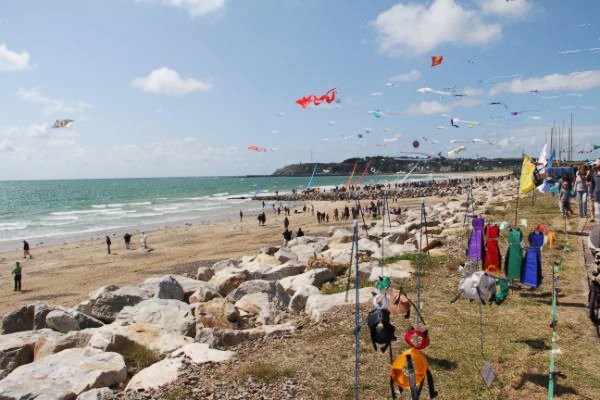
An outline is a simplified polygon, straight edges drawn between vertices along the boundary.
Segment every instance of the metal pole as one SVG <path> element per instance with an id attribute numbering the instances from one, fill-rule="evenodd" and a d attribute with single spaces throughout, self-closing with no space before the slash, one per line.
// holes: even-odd
<path id="1" fill-rule="evenodd" d="M 355 254 L 355 267 L 356 271 L 355 276 L 355 338 L 354 342 L 355 352 L 355 371 L 354 375 L 355 385 L 355 400 L 359 400 L 359 375 L 360 353 L 360 345 L 359 334 L 360 324 L 359 313 L 360 309 L 359 304 L 359 268 L 358 245 L 358 221 L 354 220 L 354 238 L 355 244 L 354 248 Z"/>
<path id="2" fill-rule="evenodd" d="M 423 216 L 424 204 L 424 200 L 422 197 L 421 202 L 421 218 L 420 235 L 419 242 L 418 259 L 417 282 L 417 290 L 416 315 L 416 321 L 415 325 L 417 330 L 419 327 L 419 319 L 421 312 L 421 285 L 422 263 L 422 248 L 423 226 Z"/>

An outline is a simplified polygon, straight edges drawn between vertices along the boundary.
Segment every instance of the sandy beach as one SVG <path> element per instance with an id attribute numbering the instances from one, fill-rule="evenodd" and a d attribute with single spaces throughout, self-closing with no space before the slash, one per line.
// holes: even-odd
<path id="1" fill-rule="evenodd" d="M 150 252 L 140 250 L 139 234 L 133 235 L 131 250 L 126 250 L 122 237 L 112 237 L 111 255 L 107 254 L 104 237 L 69 244 L 32 247 L 31 252 L 33 259 L 24 259 L 21 250 L 0 254 L 0 311 L 2 315 L 19 307 L 39 300 L 51 304 L 72 307 L 86 298 L 88 293 L 106 284 L 125 285 L 136 285 L 148 277 L 173 273 L 190 273 L 194 276 L 198 266 L 230 258 L 237 258 L 258 253 L 261 247 L 281 244 L 284 214 L 277 216 L 267 207 L 267 221 L 265 226 L 259 226 L 255 216 L 246 216 L 240 224 L 239 219 L 220 223 L 187 226 L 178 228 L 162 229 L 147 232 Z M 294 232 L 301 226 L 306 235 L 326 235 L 331 226 L 352 225 L 352 221 L 318 224 L 316 218 L 310 212 L 294 214 L 293 208 L 290 219 L 290 229 Z M 20 260 L 23 271 L 22 292 L 14 292 L 11 271 L 15 262 Z M 311 202 L 315 210 L 331 214 L 335 207 L 351 206 L 351 202 Z M 403 199 L 393 206 L 419 208 L 420 199 Z M 427 204 L 432 204 L 440 199 L 427 199 Z M 302 211 L 300 206 L 295 210 Z"/>
<path id="2" fill-rule="evenodd" d="M 211 265 L 219 260 L 257 254 L 262 246 L 281 245 L 284 215 L 275 215 L 269 202 L 266 207 L 267 222 L 265 226 L 259 226 L 255 215 L 245 216 L 241 224 L 238 217 L 217 223 L 201 224 L 183 224 L 179 227 L 159 229 L 147 232 L 150 252 L 140 250 L 139 231 L 133 234 L 131 250 L 126 250 L 122 235 L 112 235 L 111 255 L 107 254 L 104 235 L 95 239 L 57 245 L 34 246 L 31 250 L 32 259 L 23 259 L 22 251 L 0 252 L 0 313 L 3 315 L 23 305 L 41 301 L 51 304 L 72 307 L 85 299 L 89 293 L 105 285 L 114 284 L 119 286 L 136 285 L 151 276 L 158 276 L 170 273 L 187 274 L 194 277 L 199 265 Z M 301 204 L 291 209 L 290 228 L 294 233 L 301 226 L 306 235 L 326 235 L 331 226 L 352 225 L 352 221 L 343 221 L 318 224 L 316 217 L 310 211 L 312 205 L 316 211 L 327 213 L 332 217 L 334 208 L 352 207 L 353 203 L 349 201 L 327 202 L 314 202 L 307 202 L 308 211 L 303 214 Z M 22 292 L 14 292 L 11 271 L 16 261 L 20 261 L 23 271 Z M 391 202 L 388 206 L 416 209 L 420 208 L 420 198 L 409 198 Z M 445 199 L 427 196 L 425 204 L 431 206 Z M 471 173 L 479 176 L 506 175 L 506 172 L 494 173 L 479 173 Z"/>

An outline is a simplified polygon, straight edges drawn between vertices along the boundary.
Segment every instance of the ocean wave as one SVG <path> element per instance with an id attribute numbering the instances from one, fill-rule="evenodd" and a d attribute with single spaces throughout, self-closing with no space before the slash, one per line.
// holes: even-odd
<path id="1" fill-rule="evenodd" d="M 201 196 L 199 197 L 188 197 L 182 198 L 182 200 L 201 201 L 209 200 L 210 196 Z"/>
<path id="2" fill-rule="evenodd" d="M 0 231 L 1 231 L 22 230 L 27 228 L 28 227 L 28 223 L 24 222 L 10 222 L 8 223 L 0 223 Z"/>
<path id="3" fill-rule="evenodd" d="M 78 214 L 96 214 L 100 212 L 99 210 L 75 210 L 71 211 L 59 211 L 51 212 L 50 215 L 57 216 L 80 215 Z"/>
<path id="4" fill-rule="evenodd" d="M 75 221 L 79 219 L 79 217 L 75 215 L 51 215 L 46 217 L 45 217 L 41 220 L 44 221 Z"/>
<path id="5" fill-rule="evenodd" d="M 146 218 L 157 217 L 165 215 L 164 213 L 159 213 L 143 212 L 139 212 L 141 213 L 129 214 L 125 215 L 125 218 Z"/>

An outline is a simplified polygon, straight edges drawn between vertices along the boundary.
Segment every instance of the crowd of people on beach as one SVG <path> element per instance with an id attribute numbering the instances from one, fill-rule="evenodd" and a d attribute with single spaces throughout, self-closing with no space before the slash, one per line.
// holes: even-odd
<path id="1" fill-rule="evenodd" d="M 367 199 L 374 200 L 382 198 L 385 191 L 388 198 L 396 201 L 401 198 L 413 198 L 433 196 L 443 197 L 462 194 L 464 188 L 471 184 L 488 184 L 493 185 L 497 182 L 515 178 L 514 174 L 494 176 L 479 176 L 460 178 L 436 179 L 413 181 L 402 181 L 393 183 L 364 185 L 336 186 L 329 190 L 324 189 L 300 192 L 296 191 L 286 194 L 263 195 L 254 197 L 255 200 L 270 201 L 326 201 L 363 200 Z"/>
<path id="2" fill-rule="evenodd" d="M 600 158 L 590 165 L 583 165 L 571 167 L 573 170 L 573 174 L 564 173 L 558 181 L 559 210 L 562 215 L 568 217 L 575 215 L 571 205 L 571 198 L 575 196 L 578 206 L 578 214 L 580 218 L 590 218 L 591 222 L 600 221 Z"/>

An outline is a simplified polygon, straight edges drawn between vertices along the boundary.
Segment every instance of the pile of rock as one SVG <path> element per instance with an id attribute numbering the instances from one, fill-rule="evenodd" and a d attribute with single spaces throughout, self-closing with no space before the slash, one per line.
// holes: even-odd
<path id="1" fill-rule="evenodd" d="M 334 281 L 344 274 L 352 258 L 353 233 L 344 228 L 332 227 L 327 238 L 306 236 L 292 239 L 286 247 L 265 247 L 256 255 L 224 260 L 210 266 L 199 267 L 195 278 L 173 275 L 151 278 L 135 286 L 118 287 L 110 284 L 90 293 L 87 299 L 73 308 L 54 306 L 39 302 L 25 306 L 4 316 L 0 338 L 0 399 L 40 398 L 55 399 L 88 399 L 106 397 L 116 387 L 131 392 L 148 390 L 174 381 L 181 376 L 183 365 L 221 362 L 235 356 L 232 352 L 218 349 L 254 338 L 293 335 L 295 315 L 306 312 L 317 323 L 331 307 L 352 303 L 346 301 L 345 293 L 323 294 L 319 290 L 324 283 Z M 374 221 L 367 231 L 361 229 L 358 248 L 376 260 L 360 264 L 360 276 L 374 282 L 381 274 L 397 279 L 410 278 L 415 268 L 407 261 L 381 266 L 377 259 L 441 246 L 453 230 L 463 227 L 465 204 L 450 198 L 446 203 L 429 208 L 427 223 L 421 224 L 420 212 L 406 211 L 390 226 Z M 373 288 L 367 287 L 359 290 L 361 303 L 371 301 Z M 476 200 L 482 204 L 490 200 L 484 193 L 476 193 Z M 504 195 L 500 189 L 490 197 L 501 201 Z M 419 241 L 422 231 L 427 232 L 427 241 Z M 139 363 L 151 365 L 138 371 Z"/>

